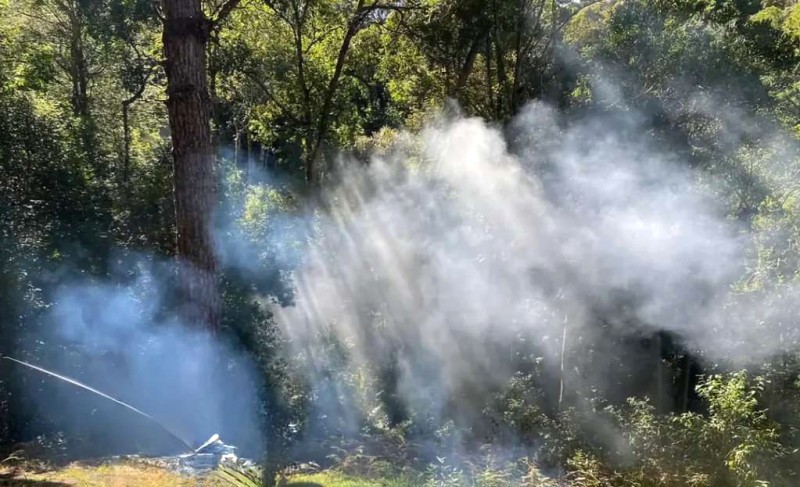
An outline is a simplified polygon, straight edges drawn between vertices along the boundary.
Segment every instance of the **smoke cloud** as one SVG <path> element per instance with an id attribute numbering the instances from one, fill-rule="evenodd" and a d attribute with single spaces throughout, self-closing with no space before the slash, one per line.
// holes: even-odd
<path id="1" fill-rule="evenodd" d="M 118 256 L 118 270 L 112 278 L 104 280 L 67 281 L 57 290 L 43 330 L 39 333 L 36 343 L 39 356 L 50 357 L 43 365 L 75 378 L 136 407 L 154 417 L 189 444 L 198 446 L 215 433 L 253 455 L 262 448 L 259 427 L 257 377 L 252 363 L 232 344 L 195 327 L 186 326 L 167 313 L 171 267 L 141 255 Z M 186 448 L 153 424 L 118 406 L 74 387 L 44 378 L 33 395 L 41 415 L 70 432 L 99 443 L 86 446 L 92 454 L 127 453 L 178 453 Z"/>
<path id="2" fill-rule="evenodd" d="M 790 286 L 772 282 L 756 291 L 748 288 L 755 244 L 775 235 L 731 218 L 729 174 L 693 169 L 681 156 L 656 143 L 644 128 L 644 118 L 633 110 L 569 120 L 544 103 L 532 103 L 503 131 L 478 119 L 443 116 L 418 135 L 405 135 L 391 152 L 373 156 L 368 166 L 346 163 L 337 171 L 337 180 L 322 192 L 321 205 L 299 214 L 283 211 L 268 183 L 252 185 L 233 222 L 223 222 L 217 234 L 221 259 L 269 297 L 268 306 L 289 345 L 290 360 L 304 371 L 312 385 L 317 421 L 356 434 L 365 415 L 384 415 L 390 423 L 405 414 L 374 407 L 386 396 L 420 423 L 435 426 L 455 417 L 464 426 L 477 421 L 484 403 L 531 357 L 542 357 L 553 375 L 564 361 L 567 390 L 587 384 L 610 391 L 626 380 L 651 381 L 653 373 L 646 364 L 623 380 L 614 374 L 621 359 L 614 340 L 668 332 L 710 364 L 747 365 L 793 349 L 797 342 L 796 305 L 800 297 Z M 51 364 L 159 418 L 197 445 L 214 433 L 243 448 L 259 446 L 256 382 L 251 364 L 228 346 L 165 315 L 166 271 L 142 258 L 126 263 L 118 280 L 70 283 L 55 298 L 46 340 L 68 352 Z M 104 430 L 122 444 L 143 431 L 133 417 L 128 423 L 72 390 L 59 390 L 56 395 L 42 393 L 39 403 L 45 414 Z M 750 131 L 764 128 L 731 113 L 726 117 L 736 122 L 724 142 L 737 152 Z M 780 167 L 785 148 L 775 150 L 768 167 Z M 285 269 L 292 269 L 292 293 L 284 289 Z M 770 148 L 788 144 L 787 139 L 775 136 Z M 768 190 L 780 183 L 759 179 Z"/>
<path id="3" fill-rule="evenodd" d="M 621 349 L 613 346 L 613 337 L 645 337 L 667 331 L 708 362 L 744 366 L 789 350 L 798 335 L 793 312 L 797 294 L 787 287 L 769 292 L 741 292 L 758 231 L 732 218 L 720 193 L 726 175 L 696 169 L 649 138 L 642 116 L 634 111 L 568 120 L 543 103 L 529 105 L 505 133 L 476 118 L 444 117 L 392 153 L 373 157 L 368 167 L 345 165 L 340 178 L 325 194 L 325 206 L 331 210 L 318 221 L 318 232 L 294 278 L 297 292 L 294 306 L 273 308 L 279 323 L 320 394 L 321 416 L 351 422 L 371 399 L 353 394 L 360 389 L 335 378 L 334 371 L 348 368 L 354 376 L 381 376 L 388 370 L 396 390 L 370 390 L 371 398 L 392 393 L 403 408 L 434 421 L 455 417 L 471 425 L 486 398 L 505 384 L 524 355 L 542 355 L 555 369 L 564 349 L 569 389 L 584 383 L 613 387 L 620 382 L 611 367 Z M 726 144 L 749 129 L 740 119 Z M 640 380 L 653 380 L 651 366 L 641 363 Z"/>

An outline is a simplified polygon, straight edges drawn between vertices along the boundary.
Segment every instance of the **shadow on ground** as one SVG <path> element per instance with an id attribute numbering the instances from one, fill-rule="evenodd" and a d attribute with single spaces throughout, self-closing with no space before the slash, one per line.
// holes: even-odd
<path id="1" fill-rule="evenodd" d="M 69 484 L 57 482 L 19 478 L 12 474 L 2 474 L 0 477 L 0 487 L 62 487 L 69 486 Z"/>

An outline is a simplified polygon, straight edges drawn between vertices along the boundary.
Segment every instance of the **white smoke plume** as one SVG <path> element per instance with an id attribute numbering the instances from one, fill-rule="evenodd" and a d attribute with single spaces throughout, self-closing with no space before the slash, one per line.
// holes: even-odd
<path id="1" fill-rule="evenodd" d="M 563 351 L 567 394 L 589 384 L 610 389 L 620 384 L 616 339 L 668 331 L 708 363 L 750 364 L 792 349 L 797 342 L 796 312 L 797 293 L 787 286 L 776 286 L 769 292 L 740 292 L 752 261 L 752 245 L 764 235 L 731 219 L 721 192 L 723 175 L 698 171 L 648 138 L 635 112 L 568 121 L 546 104 L 534 103 L 518 116 L 505 133 L 479 119 L 443 117 L 387 154 L 374 156 L 369 165 L 344 165 L 333 185 L 322 192 L 322 206 L 300 217 L 273 209 L 269 221 L 246 230 L 237 222 L 224 222 L 218 236 L 221 260 L 266 291 L 278 288 L 279 270 L 294 268 L 295 293 L 270 306 L 291 348 L 314 386 L 320 421 L 338 421 L 335 427 L 356 432 L 364 415 L 370 415 L 377 396 L 390 395 L 418 419 L 434 425 L 454 416 L 467 425 L 480 414 L 483 404 L 532 356 L 542 356 L 551 374 L 557 374 Z M 215 433 L 241 446 L 260 443 L 251 369 L 234 351 L 161 315 L 165 279 L 144 266 L 135 282 L 69 283 L 57 297 L 47 340 L 73 352 L 55 363 L 64 372 L 79 368 L 82 379 L 160 418 L 196 443 Z M 92 407 L 76 407 L 75 391 L 65 391 L 56 399 L 44 393 L 39 408 L 53 416 L 59 408 L 97 429 L 116 427 L 114 437 L 122 443 L 137 424 L 124 425 L 117 414 L 87 418 Z M 266 240 L 267 252 L 245 240 L 252 233 Z M 650 381 L 654 373 L 645 363 L 633 372 Z M 740 121 L 739 132 L 759 126 Z M 234 371 L 220 375 L 219 363 Z"/>
<path id="2" fill-rule="evenodd" d="M 396 371 L 396 394 L 410 411 L 424 411 L 434 419 L 453 414 L 469 417 L 482 400 L 512 375 L 521 350 L 557 362 L 565 348 L 570 388 L 582 381 L 613 383 L 609 366 L 618 352 L 603 336 L 641 336 L 668 331 L 710 363 L 748 364 L 791 349 L 797 331 L 789 305 L 797 294 L 740 294 L 735 289 L 745 275 L 754 233 L 728 217 L 728 210 L 716 196 L 716 176 L 689 168 L 687 162 L 659 148 L 641 129 L 637 115 L 609 116 L 568 122 L 546 104 L 534 103 L 518 116 L 507 135 L 478 119 L 456 117 L 437 121 L 404 148 L 372 159 L 368 167 L 346 168 L 325 197 L 326 207 L 303 265 L 294 273 L 297 292 L 294 306 L 274 308 L 278 322 L 298 355 L 307 362 L 310 380 L 345 409 L 325 412 L 350 418 L 361 404 L 352 386 L 331 378 L 331 370 L 347 367 L 377 374 L 387 366 Z M 641 374 L 651 373 L 644 363 Z"/>
<path id="3" fill-rule="evenodd" d="M 52 306 L 46 316 L 46 326 L 37 332 L 34 344 L 38 363 L 84 382 L 149 414 L 191 445 L 198 446 L 214 433 L 254 455 L 263 447 L 259 429 L 257 380 L 254 365 L 235 345 L 194 326 L 187 326 L 165 310 L 172 267 L 143 255 L 126 255 L 119 253 L 114 258 L 118 263 L 112 277 L 107 279 L 65 280 L 55 294 Z M 73 386 L 36 375 L 32 379 L 31 395 L 40 415 L 84 440 L 92 438 L 102 444 L 93 450 L 91 445 L 84 445 L 93 455 L 103 447 L 107 453 L 178 453 L 185 447 L 150 423 L 109 401 L 97 397 Z"/>

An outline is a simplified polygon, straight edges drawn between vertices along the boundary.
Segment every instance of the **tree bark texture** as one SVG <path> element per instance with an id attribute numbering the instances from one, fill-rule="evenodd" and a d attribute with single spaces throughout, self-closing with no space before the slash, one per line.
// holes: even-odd
<path id="1" fill-rule="evenodd" d="M 210 136 L 210 119 L 211 105 L 207 87 L 206 50 L 211 23 L 202 13 L 200 0 L 163 0 L 165 19 L 163 39 L 167 80 L 167 101 L 173 148 L 175 209 L 177 233 L 178 284 L 181 317 L 187 324 L 204 327 L 214 332 L 219 328 L 221 321 L 221 297 L 219 291 L 219 265 L 213 242 L 212 225 L 216 196 L 216 183 L 213 153 Z"/>

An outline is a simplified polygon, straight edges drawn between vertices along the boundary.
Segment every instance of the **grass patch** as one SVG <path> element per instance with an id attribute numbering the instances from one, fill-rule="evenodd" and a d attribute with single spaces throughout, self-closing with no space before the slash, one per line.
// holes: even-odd
<path id="1" fill-rule="evenodd" d="M 411 487 L 415 485 L 407 480 L 401 479 L 378 479 L 378 480 L 358 478 L 349 476 L 334 471 L 320 472 L 322 473 L 296 475 L 289 478 L 286 487 Z"/>
<path id="2" fill-rule="evenodd" d="M 123 462 L 94 465 L 76 463 L 63 468 L 43 470 L 32 470 L 21 468 L 12 468 L 0 469 L 0 487 L 108 487 L 195 487 L 199 485 L 205 487 L 222 487 L 226 484 L 216 479 L 194 479 L 176 474 L 162 468 L 135 463 L 128 463 Z"/>
<path id="3" fill-rule="evenodd" d="M 0 487 L 152 487 L 231 487 L 228 483 L 212 475 L 204 478 L 190 478 L 176 474 L 165 469 L 136 462 L 115 462 L 99 464 L 85 464 L 77 463 L 61 468 L 0 468 Z M 292 475 L 282 485 L 286 487 L 411 487 L 417 484 L 401 479 L 383 479 L 375 480 L 356 477 L 333 471 L 326 471 L 321 473 Z"/>

